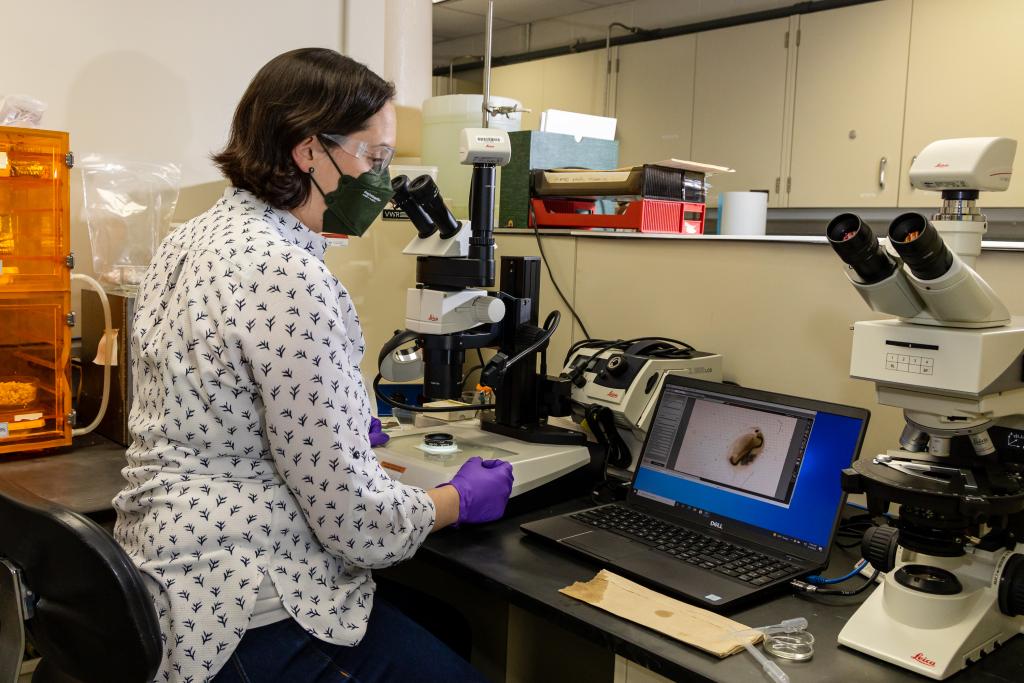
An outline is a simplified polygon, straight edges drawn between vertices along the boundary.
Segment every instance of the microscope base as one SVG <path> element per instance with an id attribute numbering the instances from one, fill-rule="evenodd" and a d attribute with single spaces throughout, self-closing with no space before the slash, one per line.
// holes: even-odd
<path id="1" fill-rule="evenodd" d="M 976 552 L 974 558 L 940 558 L 918 555 L 902 550 L 913 562 L 947 569 L 955 574 L 964 589 L 955 595 L 928 594 L 908 588 L 895 580 L 897 570 L 892 570 L 849 620 L 838 636 L 838 643 L 933 679 L 942 680 L 965 668 L 1024 630 L 1024 618 L 1004 616 L 998 606 L 998 581 L 993 588 L 993 571 L 1003 553 Z"/>
<path id="2" fill-rule="evenodd" d="M 455 424 L 407 430 L 394 434 L 386 446 L 373 450 L 379 461 L 392 478 L 404 484 L 429 489 L 449 481 L 467 459 L 477 455 L 485 459 L 499 458 L 512 463 L 514 478 L 512 497 L 520 495 L 560 478 L 592 463 L 587 445 L 558 445 L 534 444 L 483 431 L 478 420 Z M 424 434 L 440 431 L 450 433 L 454 438 L 459 451 L 449 454 L 433 454 L 422 449 Z"/>
<path id="3" fill-rule="evenodd" d="M 546 424 L 533 425 L 520 427 L 514 427 L 491 421 L 481 421 L 480 427 L 483 431 L 507 437 L 526 443 L 559 445 L 571 446 L 576 445 L 585 445 L 587 441 L 586 435 L 582 432 Z"/>

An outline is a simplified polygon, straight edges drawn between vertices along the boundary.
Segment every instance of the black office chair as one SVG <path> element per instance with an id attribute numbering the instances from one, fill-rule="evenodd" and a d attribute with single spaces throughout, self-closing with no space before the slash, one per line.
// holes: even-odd
<path id="1" fill-rule="evenodd" d="M 161 658 L 162 646 L 157 613 L 138 569 L 109 533 L 88 518 L 39 497 L 13 483 L 0 479 L 0 683 L 18 680 L 26 633 L 42 658 L 32 678 L 33 683 L 143 683 L 154 679 Z"/>

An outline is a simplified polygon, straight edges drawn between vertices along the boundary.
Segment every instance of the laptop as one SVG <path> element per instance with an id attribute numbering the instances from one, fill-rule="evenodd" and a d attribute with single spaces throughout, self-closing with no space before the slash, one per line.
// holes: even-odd
<path id="1" fill-rule="evenodd" d="M 672 375 L 664 383 L 625 501 L 522 524 L 523 532 L 596 559 L 615 571 L 713 611 L 729 611 L 765 593 L 785 587 L 790 580 L 818 572 L 826 566 L 845 497 L 840 485 L 841 473 L 858 456 L 869 418 L 868 410 Z"/>

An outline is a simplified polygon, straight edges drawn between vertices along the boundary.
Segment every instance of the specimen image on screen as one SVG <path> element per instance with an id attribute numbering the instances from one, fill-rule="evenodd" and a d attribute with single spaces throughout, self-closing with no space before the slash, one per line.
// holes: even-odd
<path id="1" fill-rule="evenodd" d="M 740 406 L 697 399 L 694 404 L 687 429 L 672 468 L 684 475 L 769 498 L 783 500 L 788 482 L 781 482 L 786 471 L 787 459 L 798 423 L 795 417 L 750 409 Z"/>
<path id="2" fill-rule="evenodd" d="M 764 438 L 763 433 L 760 428 L 756 427 L 746 433 L 742 434 L 734 440 L 730 448 L 728 456 L 730 463 L 735 466 L 742 465 L 749 465 L 763 451 L 764 445 Z"/>

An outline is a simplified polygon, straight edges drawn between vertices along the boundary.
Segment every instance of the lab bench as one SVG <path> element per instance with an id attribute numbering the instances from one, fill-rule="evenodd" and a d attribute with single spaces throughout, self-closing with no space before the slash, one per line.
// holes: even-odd
<path id="1" fill-rule="evenodd" d="M 557 668 L 552 658 L 561 655 L 560 668 L 581 672 L 571 680 L 612 681 L 657 680 L 634 665 L 638 665 L 672 680 L 703 681 L 767 681 L 753 659 L 743 653 L 721 660 L 557 592 L 562 587 L 592 578 L 601 565 L 523 536 L 520 523 L 589 506 L 588 498 L 579 497 L 485 525 L 446 529 L 430 536 L 412 560 L 382 573 L 389 578 L 447 599 L 466 614 L 476 639 L 498 643 L 497 650 L 479 653 L 474 649 L 474 662 L 493 680 L 559 680 L 539 675 L 517 659 L 525 654 L 548 659 L 534 664 L 549 672 Z M 924 681 L 921 677 L 836 645 L 837 634 L 860 602 L 859 598 L 811 598 L 784 594 L 729 616 L 752 627 L 803 615 L 816 640 L 814 657 L 809 662 L 780 664 L 793 681 L 880 683 Z M 123 448 L 99 436 L 76 439 L 73 448 L 62 454 L 0 462 L 0 478 L 12 481 L 43 497 L 106 523 L 114 517 L 109 502 L 122 487 Z M 947 680 L 956 683 L 1024 681 L 1024 638 L 1015 638 L 996 652 Z M 846 569 L 855 559 L 850 552 L 835 550 L 831 575 Z"/>

